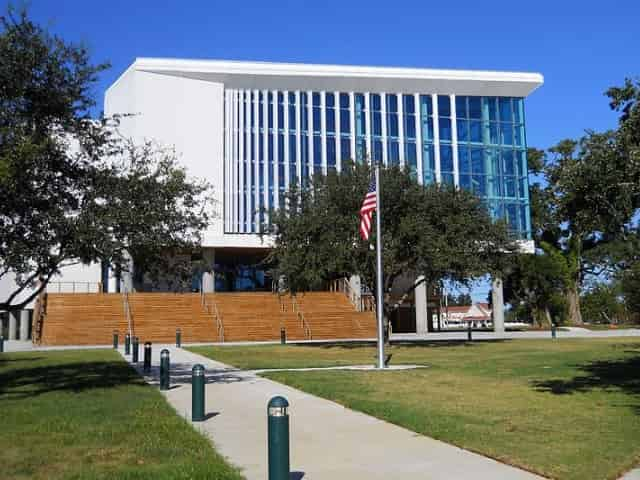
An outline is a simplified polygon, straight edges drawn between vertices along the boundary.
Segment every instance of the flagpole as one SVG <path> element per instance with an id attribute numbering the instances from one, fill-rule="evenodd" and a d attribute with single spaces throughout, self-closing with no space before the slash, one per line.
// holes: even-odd
<path id="1" fill-rule="evenodd" d="M 382 258 L 381 228 L 382 206 L 381 204 L 380 167 L 379 161 L 375 161 L 376 190 L 376 241 L 377 273 L 376 289 L 377 291 L 377 369 L 385 369 L 384 358 L 383 302 L 383 281 Z"/>

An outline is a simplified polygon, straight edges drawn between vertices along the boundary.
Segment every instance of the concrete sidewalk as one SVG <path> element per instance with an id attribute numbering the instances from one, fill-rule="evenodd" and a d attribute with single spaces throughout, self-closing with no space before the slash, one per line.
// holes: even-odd
<path id="1" fill-rule="evenodd" d="M 541 477 L 415 433 L 275 382 L 256 376 L 254 372 L 241 371 L 173 346 L 153 345 L 152 373 L 146 380 L 157 385 L 159 369 L 159 353 L 163 347 L 171 351 L 171 370 L 172 389 L 164 393 L 177 412 L 190 420 L 191 416 L 191 367 L 200 362 L 207 369 L 206 400 L 207 421 L 193 424 L 212 440 L 219 452 L 240 468 L 248 480 L 267 478 L 266 409 L 268 400 L 275 395 L 284 395 L 290 401 L 291 447 L 291 461 L 292 479 L 300 480 L 383 479 L 397 478 L 408 479 L 467 479 L 484 480 L 515 479 L 537 479 Z M 144 356 L 141 345 L 140 360 Z"/>

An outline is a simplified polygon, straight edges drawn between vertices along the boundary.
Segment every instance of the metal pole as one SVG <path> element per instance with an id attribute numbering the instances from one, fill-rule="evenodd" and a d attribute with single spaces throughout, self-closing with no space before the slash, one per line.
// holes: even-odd
<path id="1" fill-rule="evenodd" d="M 384 360 L 384 342 L 383 319 L 383 282 L 382 259 L 381 228 L 381 214 L 382 208 L 380 190 L 380 166 L 378 161 L 375 165 L 376 187 L 376 233 L 377 279 L 377 368 L 380 369 L 385 369 Z"/>
<path id="2" fill-rule="evenodd" d="M 168 349 L 162 349 L 160 357 L 161 357 L 160 366 L 160 390 L 169 390 L 170 386 L 170 353 Z"/>
<path id="3" fill-rule="evenodd" d="M 268 480 L 290 480 L 290 445 L 289 416 L 288 411 L 289 403 L 284 397 L 276 396 L 271 399 L 268 404 Z"/>

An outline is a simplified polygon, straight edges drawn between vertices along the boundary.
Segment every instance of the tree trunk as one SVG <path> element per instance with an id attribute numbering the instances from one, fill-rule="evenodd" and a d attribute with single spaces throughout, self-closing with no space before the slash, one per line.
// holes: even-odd
<path id="1" fill-rule="evenodd" d="M 550 328 L 552 326 L 553 322 L 552 320 L 550 311 L 548 307 L 545 307 L 544 309 L 544 313 L 547 324 Z"/>
<path id="2" fill-rule="evenodd" d="M 580 298 L 578 284 L 576 284 L 570 287 L 567 292 L 567 296 L 569 305 L 569 322 L 574 325 L 583 325 L 580 307 Z"/>

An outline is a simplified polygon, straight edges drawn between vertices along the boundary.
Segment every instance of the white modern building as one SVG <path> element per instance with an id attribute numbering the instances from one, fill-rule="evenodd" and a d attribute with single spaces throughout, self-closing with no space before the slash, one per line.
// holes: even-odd
<path id="1" fill-rule="evenodd" d="M 281 205 L 284 193 L 293 181 L 303 182 L 316 172 L 340 171 L 342 159 L 371 160 L 407 166 L 421 183 L 444 182 L 471 189 L 486 200 L 493 216 L 504 218 L 523 241 L 530 237 L 525 128 L 524 98 L 544 82 L 541 74 L 533 73 L 420 69 L 224 61 L 141 58 L 136 60 L 105 93 L 105 114 L 130 114 L 122 120 L 121 133 L 137 142 L 152 139 L 163 145 L 173 146 L 191 174 L 208 180 L 214 186 L 220 214 L 204 237 L 204 248 L 215 263 L 243 262 L 243 256 L 269 247 L 269 240 L 258 235 L 262 210 Z M 239 280 L 233 288 L 250 287 Z"/>
<path id="2" fill-rule="evenodd" d="M 264 272 L 256 271 L 255 262 L 270 246 L 269 238 L 258 235 L 264 209 L 282 205 L 283 194 L 294 180 L 302 184 L 316 172 L 340 171 L 343 160 L 370 161 L 371 157 L 386 164 L 400 164 L 411 170 L 420 183 L 444 182 L 474 191 L 485 200 L 493 216 L 506 219 L 513 231 L 531 248 L 526 148 L 524 99 L 543 83 L 543 76 L 537 73 L 423 69 L 149 58 L 138 58 L 105 92 L 105 115 L 124 114 L 119 132 L 139 143 L 148 139 L 173 148 L 192 176 L 207 179 L 215 189 L 218 217 L 204 236 L 204 256 L 216 271 L 232 272 L 225 280 L 205 278 L 199 286 L 206 290 L 234 290 L 267 288 Z M 94 269 L 87 269 L 87 281 L 97 281 Z"/>

